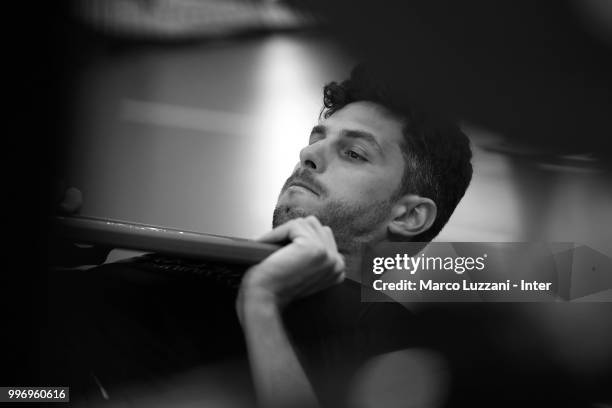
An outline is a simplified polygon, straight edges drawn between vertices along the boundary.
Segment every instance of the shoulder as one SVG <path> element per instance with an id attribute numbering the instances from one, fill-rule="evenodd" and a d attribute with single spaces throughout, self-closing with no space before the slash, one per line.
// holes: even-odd
<path id="1" fill-rule="evenodd" d="M 418 339 L 419 333 L 417 316 L 398 303 L 392 301 L 386 302 L 362 302 L 362 285 L 353 281 L 346 281 L 340 284 L 295 303 L 285 312 L 285 323 L 293 344 L 321 401 L 327 406 L 341 406 L 347 395 L 351 378 L 360 367 L 372 358 L 389 352 L 411 348 L 420 344 Z"/>

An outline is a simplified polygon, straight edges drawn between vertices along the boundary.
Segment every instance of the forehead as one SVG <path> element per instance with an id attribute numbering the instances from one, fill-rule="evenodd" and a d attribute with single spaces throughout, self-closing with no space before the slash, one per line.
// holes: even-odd
<path id="1" fill-rule="evenodd" d="M 321 120 L 320 124 L 324 125 L 332 132 L 338 132 L 342 130 L 356 130 L 368 132 L 373 135 L 378 143 L 386 152 L 396 150 L 400 147 L 403 139 L 402 126 L 402 121 L 381 105 L 371 102 L 361 101 L 348 104 L 326 119 Z"/>

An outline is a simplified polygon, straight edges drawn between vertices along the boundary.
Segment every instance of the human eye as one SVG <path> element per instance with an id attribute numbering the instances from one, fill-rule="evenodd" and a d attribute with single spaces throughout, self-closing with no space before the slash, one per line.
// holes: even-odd
<path id="1" fill-rule="evenodd" d="M 348 159 L 358 161 L 362 161 L 366 162 L 368 161 L 366 158 L 364 153 L 362 153 L 356 149 L 354 149 L 348 148 L 343 151 L 343 153 Z"/>

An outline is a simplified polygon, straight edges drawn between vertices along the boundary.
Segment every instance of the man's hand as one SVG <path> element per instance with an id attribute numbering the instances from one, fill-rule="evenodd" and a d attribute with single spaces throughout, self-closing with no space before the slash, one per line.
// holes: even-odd
<path id="1" fill-rule="evenodd" d="M 83 198 L 82 194 L 80 190 L 74 187 L 69 187 L 63 191 L 63 196 L 61 201 L 57 207 L 57 212 L 64 215 L 73 215 L 78 214 L 82 206 L 83 202 Z"/>
<path id="2" fill-rule="evenodd" d="M 340 282 L 344 279 L 345 262 L 338 252 L 331 228 L 322 226 L 314 216 L 289 221 L 266 234 L 259 239 L 265 242 L 276 243 L 291 242 L 248 270 L 242 281 L 237 303 L 237 311 L 244 331 L 256 392 L 260 406 L 268 408 L 307 407 L 318 407 L 317 399 L 288 338 L 281 317 L 281 309 L 294 300 L 320 291 Z"/>
<path id="3" fill-rule="evenodd" d="M 112 248 L 103 246 L 79 245 L 69 241 L 61 239 L 54 239 L 49 242 L 49 265 L 56 267 L 71 267 L 87 265 L 95 265 L 103 263 L 106 259 Z M 56 213 L 63 216 L 70 216 L 77 215 L 81 209 L 83 202 L 83 196 L 80 190 L 74 187 L 65 188 L 64 183 L 60 181 L 57 185 L 55 194 L 57 204 L 55 208 Z"/>
<path id="4" fill-rule="evenodd" d="M 275 243 L 291 241 L 288 245 L 275 252 L 259 264 L 249 269 L 242 282 L 239 301 L 255 299 L 269 301 L 276 306 L 281 308 L 296 299 L 318 292 L 342 281 L 345 276 L 345 264 L 343 258 L 339 253 L 331 229 L 326 226 L 322 226 L 316 217 L 310 216 L 292 220 L 274 229 L 259 239 L 264 242 Z"/>

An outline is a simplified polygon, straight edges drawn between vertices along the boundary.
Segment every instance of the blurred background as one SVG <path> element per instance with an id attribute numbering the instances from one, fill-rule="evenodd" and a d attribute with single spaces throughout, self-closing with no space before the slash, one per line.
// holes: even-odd
<path id="1" fill-rule="evenodd" d="M 607 125 L 594 134 L 590 127 L 602 124 L 609 103 L 600 98 L 608 83 L 589 84 L 603 68 L 593 56 L 609 61 L 606 32 L 584 37 L 594 50 L 587 60 L 581 43 L 583 32 L 571 25 L 563 26 L 565 16 L 585 15 L 570 3 L 552 6 L 546 15 L 539 13 L 543 7 L 501 2 L 493 9 L 478 1 L 469 2 L 460 10 L 442 1 L 449 10 L 432 18 L 431 9 L 413 5 L 377 7 L 368 2 L 323 4 L 274 1 L 206 0 L 93 0 L 73 3 L 64 23 L 66 59 L 64 142 L 60 146 L 60 178 L 84 192 L 82 214 L 203 232 L 252 238 L 268 230 L 279 189 L 293 168 L 322 107 L 322 85 L 346 78 L 354 64 L 364 58 L 389 59 L 390 75 L 398 75 L 398 89 L 460 118 L 474 148 L 474 180 L 438 241 L 560 241 L 584 244 L 612 256 L 612 187 L 607 152 L 600 141 L 610 136 Z M 520 29 L 512 23 L 515 18 L 524 22 Z M 583 25 L 599 33 L 596 23 Z M 562 108 L 555 110 L 555 104 L 564 99 Z M 505 24 L 496 30 L 496 19 Z M 564 65 L 564 59 L 573 61 L 573 66 Z M 583 99 L 574 98 L 578 89 Z M 392 24 L 398 18 L 406 24 Z"/>

